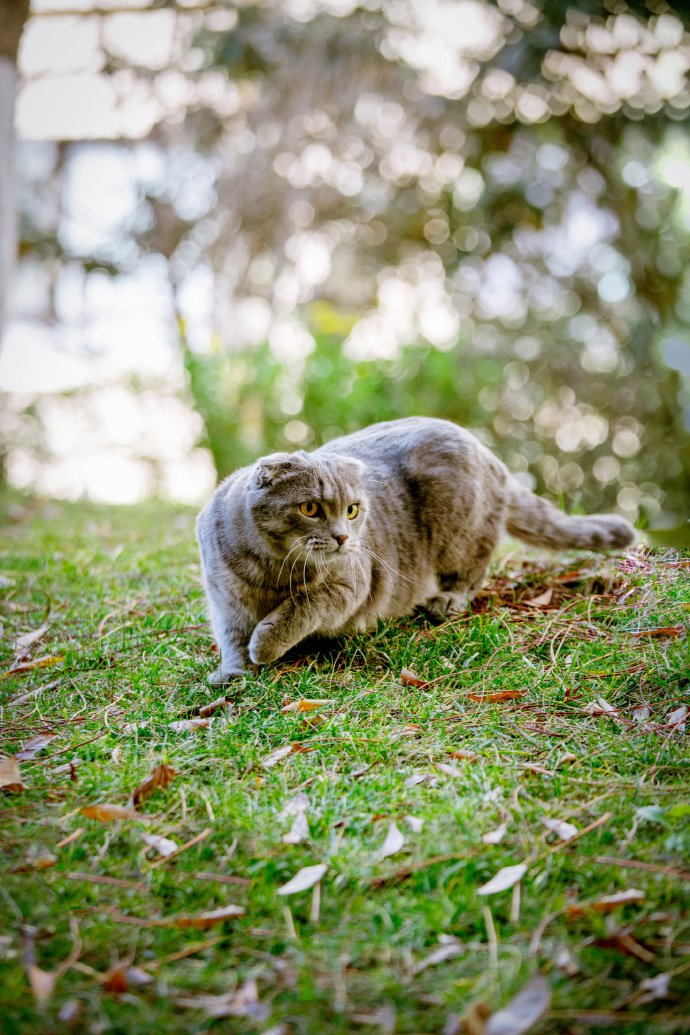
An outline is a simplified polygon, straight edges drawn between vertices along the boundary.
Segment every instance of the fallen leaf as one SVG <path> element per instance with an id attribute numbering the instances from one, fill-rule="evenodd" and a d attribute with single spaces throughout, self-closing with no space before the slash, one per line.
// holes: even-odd
<path id="1" fill-rule="evenodd" d="M 228 919 L 245 915 L 245 909 L 234 904 L 230 904 L 212 911 L 206 912 L 193 916 L 181 915 L 158 918 L 138 917 L 122 914 L 113 914 L 113 919 L 119 923 L 148 928 L 167 928 L 172 927 L 180 929 L 205 929 L 223 922 Z"/>
<path id="2" fill-rule="evenodd" d="M 224 696 L 198 708 L 198 713 L 199 717 L 206 718 L 212 716 L 217 711 L 232 705 L 232 701 L 228 697 Z"/>
<path id="3" fill-rule="evenodd" d="M 680 626 L 664 627 L 640 630 L 630 634 L 637 637 L 658 638 L 674 638 L 685 634 L 686 630 L 685 626 L 679 625 Z"/>
<path id="4" fill-rule="evenodd" d="M 400 673 L 400 679 L 403 685 L 416 687 L 420 689 L 424 689 L 428 688 L 429 683 L 416 675 L 411 669 L 403 668 Z"/>
<path id="5" fill-rule="evenodd" d="M 547 607 L 551 603 L 553 595 L 553 588 L 550 587 L 539 595 L 531 599 L 523 601 L 525 604 L 532 607 L 541 608 Z"/>
<path id="6" fill-rule="evenodd" d="M 463 778 L 467 775 L 457 767 L 446 763 L 436 763 L 436 768 L 446 775 L 453 777 L 459 777 Z"/>
<path id="7" fill-rule="evenodd" d="M 651 712 L 651 708 L 647 702 L 643 702 L 634 708 L 632 714 L 632 718 L 638 723 L 644 722 L 650 718 Z"/>
<path id="8" fill-rule="evenodd" d="M 228 919 L 245 915 L 245 909 L 235 904 L 230 904 L 214 910 L 201 913 L 194 916 L 181 916 L 171 919 L 163 925 L 183 929 L 191 928 L 198 929 L 206 929 Z"/>
<path id="9" fill-rule="evenodd" d="M 81 814 L 89 818 L 95 819 L 100 822 L 115 822 L 123 820 L 135 820 L 148 822 L 149 818 L 130 807 L 104 803 L 105 804 L 97 804 L 80 809 Z"/>
<path id="10" fill-rule="evenodd" d="M 601 715 L 605 715 L 620 723 L 618 710 L 614 707 L 602 697 L 598 697 L 595 701 L 589 703 L 583 708 L 583 712 L 594 716 Z"/>
<path id="11" fill-rule="evenodd" d="M 451 757 L 460 760 L 474 763 L 480 759 L 480 756 L 470 750 L 462 749 L 457 749 L 451 752 Z"/>
<path id="12" fill-rule="evenodd" d="M 151 795 L 159 788 L 164 789 L 168 787 L 177 774 L 176 770 L 164 763 L 162 763 L 154 768 L 151 772 L 134 791 L 132 797 L 133 803 L 136 808 L 143 800 Z"/>
<path id="13" fill-rule="evenodd" d="M 379 854 L 380 859 L 386 858 L 398 853 L 403 847 L 405 843 L 404 837 L 395 822 L 391 821 L 384 842 Z"/>
<path id="14" fill-rule="evenodd" d="M 464 946 L 455 937 L 440 946 L 413 966 L 412 971 L 412 975 L 417 975 L 427 968 L 457 957 L 461 955 L 464 951 Z"/>
<path id="15" fill-rule="evenodd" d="M 399 736 L 417 736 L 422 733 L 423 727 L 419 724 L 410 723 L 403 726 L 398 733 Z"/>
<path id="16" fill-rule="evenodd" d="M 551 1001 L 551 992 L 549 984 L 543 976 L 537 975 L 529 981 L 517 995 L 503 1008 L 490 1017 L 486 1026 L 485 1035 L 522 1035 L 534 1026 L 548 1008 Z"/>
<path id="17" fill-rule="evenodd" d="M 24 790 L 24 785 L 22 781 L 18 760 L 16 756 L 5 756 L 0 759 L 0 789 L 8 792 L 17 793 Z"/>
<path id="18" fill-rule="evenodd" d="M 418 774 L 413 774 L 405 779 L 404 786 L 411 787 L 426 783 L 433 783 L 437 782 L 435 776 L 430 773 L 416 773 Z"/>
<path id="19" fill-rule="evenodd" d="M 315 711 L 336 703 L 333 699 L 300 699 L 284 706 L 281 710 L 281 714 L 296 713 L 303 713 Z"/>
<path id="20" fill-rule="evenodd" d="M 643 979 L 639 986 L 639 995 L 636 999 L 636 1004 L 640 1005 L 669 997 L 669 988 L 671 977 L 670 973 L 662 972 L 651 977 Z"/>
<path id="21" fill-rule="evenodd" d="M 270 1016 L 271 1008 L 267 1005 L 259 1002 L 257 985 L 255 979 L 248 979 L 237 991 L 220 995 L 203 995 L 195 997 L 182 997 L 175 1000 L 176 1005 L 202 1010 L 210 1018 L 220 1018 L 233 1016 L 242 1017 L 249 1017 L 256 1021 L 266 1020 Z"/>
<path id="22" fill-rule="evenodd" d="M 27 662 L 23 662 L 13 666 L 0 676 L 1 680 L 19 674 L 40 668 L 47 667 L 58 664 L 64 660 L 64 655 L 60 656 L 47 656 Z"/>
<path id="23" fill-rule="evenodd" d="M 291 829 L 282 837 L 282 841 L 287 844 L 300 844 L 309 837 L 309 828 L 307 816 L 305 811 L 299 811 L 296 815 Z"/>
<path id="24" fill-rule="evenodd" d="M 621 906 L 645 900 L 645 892 L 633 888 L 604 896 L 598 899 L 582 903 L 571 903 L 566 908 L 566 916 L 570 918 L 579 918 L 589 911 L 600 913 L 608 913 Z"/>
<path id="25" fill-rule="evenodd" d="M 678 732 L 684 732 L 686 725 L 686 719 L 688 711 L 687 705 L 681 705 L 669 714 L 666 718 L 666 723 L 676 730 Z"/>
<path id="26" fill-rule="evenodd" d="M 267 769 L 273 767 L 293 753 L 293 744 L 288 744 L 275 749 L 260 763 L 263 768 Z"/>
<path id="27" fill-rule="evenodd" d="M 147 846 L 158 852 L 161 857 L 168 857 L 178 850 L 179 845 L 174 840 L 166 838 L 160 835 L 152 834 L 142 834 L 142 839 Z"/>
<path id="28" fill-rule="evenodd" d="M 542 775 L 551 776 L 555 775 L 553 771 L 549 770 L 546 768 L 535 763 L 528 763 L 521 767 L 523 771 L 533 772 Z"/>
<path id="29" fill-rule="evenodd" d="M 28 761 L 32 759 L 42 750 L 55 738 L 56 734 L 51 733 L 37 735 L 29 740 L 15 756 L 20 761 Z"/>
<path id="30" fill-rule="evenodd" d="M 571 752 L 566 752 L 559 758 L 555 766 L 556 769 L 560 768 L 565 765 L 578 761 L 578 756 Z"/>
<path id="31" fill-rule="evenodd" d="M 507 825 L 505 822 L 500 824 L 497 828 L 488 832 L 482 836 L 482 841 L 486 844 L 499 844 L 503 839 L 507 831 Z"/>
<path id="32" fill-rule="evenodd" d="M 543 824 L 550 831 L 557 834 L 560 839 L 565 841 L 575 836 L 578 832 L 578 828 L 573 824 L 561 820 L 544 817 L 542 819 Z"/>
<path id="33" fill-rule="evenodd" d="M 415 833 L 420 833 L 423 827 L 424 820 L 407 814 L 404 818 L 407 823 Z"/>
<path id="34" fill-rule="evenodd" d="M 175 721 L 168 724 L 168 728 L 175 732 L 185 732 L 192 731 L 196 732 L 207 728 L 216 720 L 212 717 L 194 717 Z"/>
<path id="35" fill-rule="evenodd" d="M 311 866 L 302 868 L 284 885 L 277 889 L 277 894 L 282 896 L 295 894 L 308 889 L 312 887 L 321 880 L 328 868 L 326 864 L 318 864 Z"/>
<path id="36" fill-rule="evenodd" d="M 41 639 L 50 626 L 50 622 L 46 621 L 39 628 L 20 635 L 15 641 L 14 646 L 14 650 L 18 660 L 24 657 L 32 645 Z"/>
<path id="37" fill-rule="evenodd" d="M 106 974 L 101 987 L 105 991 L 115 995 L 119 995 L 125 993 L 129 987 L 126 975 L 125 970 L 120 967 L 115 967 Z"/>
<path id="38" fill-rule="evenodd" d="M 576 976 L 580 972 L 580 968 L 567 947 L 562 947 L 558 951 L 554 960 L 554 965 L 565 974 L 570 977 Z"/>
<path id="39" fill-rule="evenodd" d="M 27 974 L 33 995 L 39 1006 L 45 1006 L 52 998 L 59 975 L 57 972 L 52 972 L 46 971 L 34 964 L 30 964 L 27 968 Z"/>
<path id="40" fill-rule="evenodd" d="M 499 703 L 508 700 L 520 698 L 526 696 L 526 691 L 509 690 L 484 694 L 479 694 L 469 693 L 467 696 L 472 700 L 482 703 Z"/>
<path id="41" fill-rule="evenodd" d="M 521 880 L 527 871 L 527 867 L 524 863 L 501 868 L 487 883 L 477 889 L 477 894 L 484 896 L 499 893 L 512 887 Z"/>

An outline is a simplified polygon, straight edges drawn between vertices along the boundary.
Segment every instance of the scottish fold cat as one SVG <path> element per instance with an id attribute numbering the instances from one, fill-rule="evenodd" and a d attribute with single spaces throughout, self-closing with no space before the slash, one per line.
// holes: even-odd
<path id="1" fill-rule="evenodd" d="M 253 667 L 270 663 L 311 634 L 333 635 L 372 628 L 378 620 L 405 615 L 420 606 L 443 617 L 463 609 L 482 586 L 491 554 L 504 532 L 540 547 L 606 551 L 627 546 L 636 538 L 633 528 L 619 516 L 570 517 L 521 486 L 505 467 L 473 434 L 445 420 L 417 417 L 377 424 L 330 442 L 313 452 L 275 453 L 233 473 L 218 488 L 198 518 L 197 531 L 210 618 L 220 653 L 220 665 L 209 681 L 221 684 Z"/>

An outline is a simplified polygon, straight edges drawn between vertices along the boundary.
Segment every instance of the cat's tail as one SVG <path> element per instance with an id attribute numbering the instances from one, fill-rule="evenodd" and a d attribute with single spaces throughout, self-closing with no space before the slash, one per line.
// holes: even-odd
<path id="1" fill-rule="evenodd" d="M 573 516 L 566 515 L 551 503 L 537 496 L 514 481 L 509 482 L 510 495 L 506 527 L 509 533 L 530 544 L 551 549 L 584 549 L 604 552 L 624 548 L 636 540 L 635 530 L 624 518 L 615 515 Z"/>

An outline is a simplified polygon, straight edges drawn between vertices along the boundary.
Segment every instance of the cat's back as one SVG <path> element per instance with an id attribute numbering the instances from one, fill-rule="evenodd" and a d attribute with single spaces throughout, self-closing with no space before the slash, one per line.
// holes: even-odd
<path id="1" fill-rule="evenodd" d="M 315 455 L 331 455 L 335 454 L 353 456 L 378 472 L 389 471 L 443 476 L 450 468 L 457 473 L 459 467 L 470 474 L 489 465 L 496 468 L 496 474 L 502 465 L 484 445 L 467 430 L 447 420 L 427 417 L 409 417 L 375 424 L 354 433 L 332 440 L 315 451 Z"/>

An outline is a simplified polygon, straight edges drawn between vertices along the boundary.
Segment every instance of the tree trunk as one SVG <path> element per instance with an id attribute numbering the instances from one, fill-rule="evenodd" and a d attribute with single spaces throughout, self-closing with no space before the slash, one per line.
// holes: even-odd
<path id="1" fill-rule="evenodd" d="M 29 0 L 1 0 L 0 5 L 0 341 L 7 321 L 8 294 L 16 259 L 17 239 L 16 143 L 14 124 L 15 100 L 18 80 L 17 55 L 21 34 L 29 12 Z"/>

